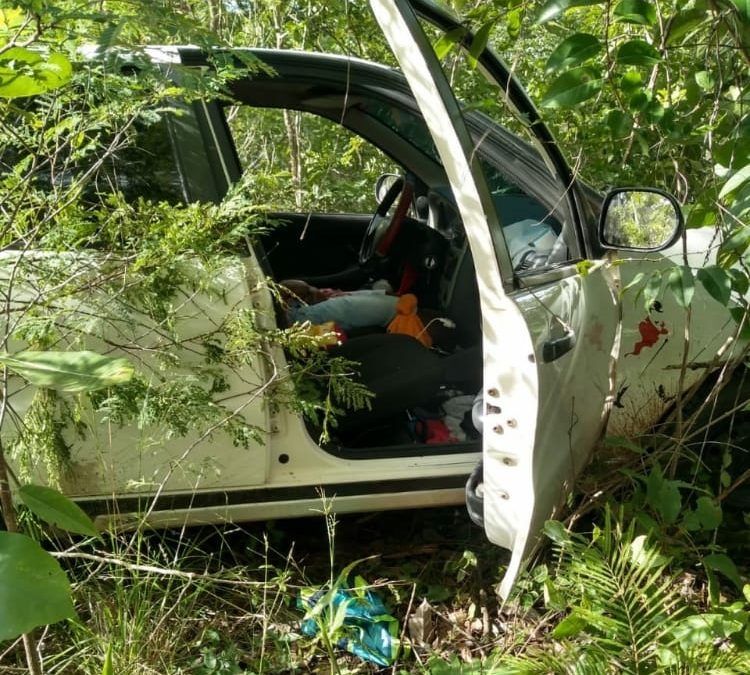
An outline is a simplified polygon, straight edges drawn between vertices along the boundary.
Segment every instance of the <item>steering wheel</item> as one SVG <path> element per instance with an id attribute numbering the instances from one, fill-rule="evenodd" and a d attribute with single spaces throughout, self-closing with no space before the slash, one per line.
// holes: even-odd
<path id="1" fill-rule="evenodd" d="M 413 184 L 404 177 L 399 177 L 390 187 L 380 203 L 368 225 L 362 240 L 359 253 L 359 262 L 362 266 L 367 263 L 376 255 L 385 256 L 388 252 L 399 231 L 411 203 L 413 194 Z M 395 208 L 390 215 L 391 207 L 396 204 Z"/>

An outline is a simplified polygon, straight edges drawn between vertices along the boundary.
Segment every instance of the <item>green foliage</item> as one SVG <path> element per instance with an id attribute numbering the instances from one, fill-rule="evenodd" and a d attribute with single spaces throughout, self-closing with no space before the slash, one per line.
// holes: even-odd
<path id="1" fill-rule="evenodd" d="M 0 364 L 19 374 L 30 383 L 38 386 L 71 393 L 94 391 L 126 382 L 131 379 L 134 371 L 132 366 L 126 359 L 109 357 L 88 351 L 73 352 L 33 351 L 21 351 L 11 355 L 0 353 Z"/>
<path id="2" fill-rule="evenodd" d="M 35 485 L 24 485 L 18 491 L 18 495 L 24 505 L 43 521 L 53 526 L 69 532 L 90 536 L 97 536 L 97 533 L 90 519 L 79 506 L 57 491 L 48 487 Z"/>
<path id="3" fill-rule="evenodd" d="M 17 533 L 0 531 L 0 641 L 12 639 L 38 626 L 55 622 L 75 616 L 68 580 L 57 562 L 35 542 L 27 536 Z"/>
<path id="4" fill-rule="evenodd" d="M 219 633 L 214 630 L 207 630 L 202 637 L 198 646 L 201 654 L 192 664 L 191 671 L 197 675 L 239 675 L 246 672 L 239 664 L 240 654 L 236 646 L 232 644 L 226 644 Z"/>
<path id="5" fill-rule="evenodd" d="M 747 608 L 743 602 L 719 606 L 708 612 L 702 612 L 688 603 L 667 568 L 669 561 L 644 535 L 635 535 L 635 525 L 625 527 L 607 512 L 602 529 L 596 526 L 590 537 L 567 533 L 559 524 L 547 525 L 547 532 L 553 534 L 557 555 L 555 589 L 567 604 L 568 614 L 556 623 L 549 636 L 557 643 L 555 650 L 531 646 L 523 656 L 502 659 L 498 672 L 519 673 L 572 672 L 579 673 L 633 673 L 662 672 L 666 673 L 745 672 L 750 664 L 745 633 L 749 625 Z"/>

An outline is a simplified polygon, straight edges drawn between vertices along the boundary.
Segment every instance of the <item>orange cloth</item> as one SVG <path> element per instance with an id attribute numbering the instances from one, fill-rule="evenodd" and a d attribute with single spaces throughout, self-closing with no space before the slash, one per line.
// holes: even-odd
<path id="1" fill-rule="evenodd" d="M 432 340 L 430 336 L 427 332 L 423 323 L 417 314 L 417 299 L 415 295 L 411 294 L 405 294 L 399 298 L 396 308 L 396 315 L 389 325 L 387 329 L 389 333 L 399 333 L 413 336 L 428 348 L 432 347 Z"/>

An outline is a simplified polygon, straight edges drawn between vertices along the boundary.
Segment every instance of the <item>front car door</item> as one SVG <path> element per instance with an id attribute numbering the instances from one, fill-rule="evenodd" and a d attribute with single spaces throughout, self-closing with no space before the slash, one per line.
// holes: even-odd
<path id="1" fill-rule="evenodd" d="M 619 310 L 615 282 L 603 260 L 584 266 L 578 263 L 588 256 L 587 234 L 579 214 L 574 185 L 548 133 L 537 120 L 533 126 L 564 201 L 563 231 L 559 235 L 566 251 L 561 258 L 522 272 L 506 237 L 510 231 L 498 212 L 500 203 L 481 159 L 482 145 L 472 142 L 462 112 L 420 22 L 426 19 L 443 34 L 461 25 L 437 6 L 423 0 L 370 0 L 375 15 L 408 80 L 441 157 L 464 225 L 475 262 L 483 319 L 483 398 L 484 524 L 489 539 L 513 552 L 500 592 L 507 597 L 525 557 L 536 542 L 542 523 L 552 514 L 601 433 L 612 393 L 618 340 Z M 528 121 L 536 114 L 517 83 L 505 70 L 506 80 L 496 81 L 498 99 L 504 96 L 512 108 L 521 108 Z M 479 68 L 490 73 L 501 65 L 486 48 L 479 59 Z M 470 46 L 472 36 L 465 32 L 465 44 Z"/>

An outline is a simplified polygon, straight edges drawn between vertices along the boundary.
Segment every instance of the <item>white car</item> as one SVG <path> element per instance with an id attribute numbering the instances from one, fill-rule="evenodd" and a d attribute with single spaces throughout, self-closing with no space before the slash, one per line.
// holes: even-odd
<path id="1" fill-rule="evenodd" d="M 123 426 L 92 412 L 83 437 L 67 432 L 74 472 L 63 479 L 64 490 L 92 514 L 126 523 L 140 517 L 157 526 L 301 516 L 320 508 L 321 490 L 339 512 L 458 504 L 464 501 L 467 478 L 482 460 L 469 485 L 470 498 L 490 540 L 513 552 L 501 591 L 507 594 L 531 545 L 604 434 L 637 434 L 659 421 L 680 387 L 688 388 L 699 374 L 693 369 L 680 381 L 685 313 L 669 292 L 659 291 L 647 309 L 635 290 L 621 292 L 639 274 L 681 264 L 683 223 L 678 205 L 668 194 L 647 188 L 614 189 L 603 199 L 577 180 L 519 83 L 490 48 L 483 49 L 471 77 L 485 77 L 503 110 L 515 110 L 535 147 L 497 123 L 506 118 L 464 99 L 459 105 L 425 32 L 457 34 L 458 21 L 428 0 L 370 0 L 371 7 L 401 70 L 348 57 L 287 51 L 247 50 L 270 67 L 230 83 L 237 107 L 304 111 L 346 129 L 384 153 L 398 170 L 379 185 L 382 200 L 376 213 L 272 213 L 268 217 L 279 224 L 218 273 L 211 288 L 186 292 L 177 331 L 183 346 L 198 342 L 236 308 L 252 310 L 260 327 L 273 331 L 281 313 L 264 279 L 301 278 L 318 285 L 355 289 L 384 275 L 394 288 L 411 289 L 443 330 L 432 351 L 413 338 L 376 331 L 350 338 L 338 351 L 361 363 L 361 381 L 376 393 L 372 411 L 346 414 L 328 442 L 319 443 L 319 430 L 290 406 L 274 404 L 280 392 L 273 385 L 286 370 L 288 356 L 278 349 L 228 371 L 221 397 L 259 436 L 246 450 L 212 427 L 151 447 L 143 425 Z M 247 168 L 239 164 L 227 102 L 207 100 L 183 106 L 182 113 L 152 127 L 143 142 L 156 135 L 153 161 L 128 164 L 124 155 L 115 177 L 121 189 L 164 199 L 219 202 Z M 691 343 L 688 361 L 708 362 L 734 326 L 727 310 L 698 291 L 692 304 L 711 330 Z M 198 48 L 157 48 L 150 51 L 165 70 L 208 65 Z M 124 313 L 118 332 L 145 349 L 160 337 Z M 106 265 L 94 252 L 87 260 L 38 255 L 39 267 Z M 11 402 L 21 414 L 31 395 L 19 382 Z M 699 265 L 708 242 L 688 240 Z M 3 251 L 3 274 L 8 274 L 18 252 Z M 434 432 L 431 444 L 414 432 L 415 423 Z M 470 49 L 475 36 L 464 30 L 458 48 Z M 469 426 L 472 407 L 481 430 L 481 435 Z M 91 297 L 91 313 L 107 299 Z"/>

